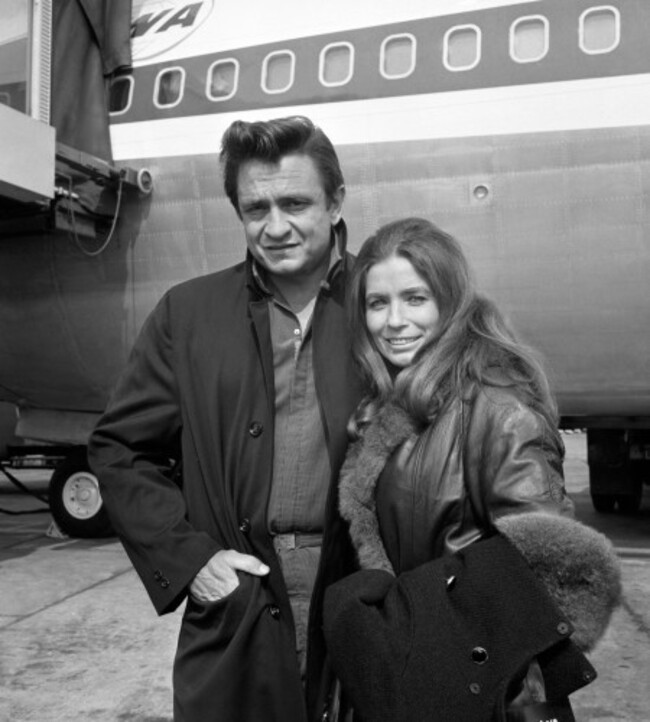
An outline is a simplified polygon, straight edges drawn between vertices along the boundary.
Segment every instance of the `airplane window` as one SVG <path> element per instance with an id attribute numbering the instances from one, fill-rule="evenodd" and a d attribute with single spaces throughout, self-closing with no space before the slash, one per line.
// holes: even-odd
<path id="1" fill-rule="evenodd" d="M 620 39 L 620 14 L 617 8 L 610 6 L 601 6 L 588 9 L 580 16 L 579 32 L 580 47 L 586 54 L 598 54 L 610 52 L 618 46 Z"/>
<path id="2" fill-rule="evenodd" d="M 185 76 L 185 72 L 183 68 L 172 68 L 161 71 L 158 75 L 156 79 L 154 95 L 154 104 L 158 107 L 170 108 L 178 104 L 181 100 L 184 88 Z"/>
<path id="3" fill-rule="evenodd" d="M 480 62 L 481 48 L 481 29 L 474 25 L 464 25 L 451 28 L 445 34 L 443 44 L 443 62 L 446 68 L 451 71 L 461 71 L 473 69 Z"/>
<path id="4" fill-rule="evenodd" d="M 133 88 L 133 80 L 132 76 L 118 76 L 111 81 L 109 92 L 109 111 L 111 115 L 116 115 L 125 113 L 131 104 Z"/>
<path id="5" fill-rule="evenodd" d="M 222 101 L 231 98 L 236 92 L 238 84 L 239 68 L 239 63 L 236 59 L 218 60 L 211 65 L 208 73 L 207 88 L 206 92 L 209 99 L 215 101 Z"/>
<path id="6" fill-rule="evenodd" d="M 262 71 L 262 87 L 265 92 L 270 94 L 275 93 L 281 93 L 286 91 L 293 85 L 295 68 L 295 56 L 293 52 L 289 51 L 279 51 L 268 54 L 264 60 Z"/>
<path id="7" fill-rule="evenodd" d="M 394 79 L 407 77 L 413 72 L 416 62 L 416 38 L 410 34 L 401 34 L 387 37 L 382 43 L 380 53 L 380 72 L 382 76 L 388 79 Z"/>
<path id="8" fill-rule="evenodd" d="M 354 46 L 346 42 L 340 42 L 328 45 L 324 47 L 320 54 L 319 65 L 319 79 L 322 85 L 329 87 L 343 85 L 349 82 L 352 77 L 354 70 Z"/>
<path id="9" fill-rule="evenodd" d="M 540 16 L 529 16 L 520 18 L 511 25 L 510 32 L 510 54 L 513 60 L 520 63 L 536 62 L 540 60 L 547 54 L 549 47 L 549 24 L 547 18 Z"/>

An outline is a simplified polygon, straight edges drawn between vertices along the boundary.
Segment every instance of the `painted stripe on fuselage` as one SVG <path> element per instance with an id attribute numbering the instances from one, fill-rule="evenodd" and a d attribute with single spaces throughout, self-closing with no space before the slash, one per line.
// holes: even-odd
<path id="1" fill-rule="evenodd" d="M 632 75 L 650 72 L 645 28 L 650 24 L 650 3 L 637 5 L 638 0 L 617 0 L 620 23 L 619 43 L 606 52 L 592 54 L 580 49 L 580 13 L 593 7 L 593 0 L 576 0 L 568 5 L 562 0 L 548 0 L 538 5 L 548 25 L 548 45 L 546 55 L 533 62 L 517 62 L 511 57 L 509 37 L 514 24 L 528 15 L 517 5 L 443 17 L 423 17 L 414 21 L 389 25 L 372 25 L 362 29 L 288 39 L 272 43 L 228 49 L 215 43 L 213 52 L 199 55 L 192 44 L 192 54 L 174 61 L 166 59 L 152 64 L 136 66 L 132 73 L 133 91 L 130 103 L 110 118 L 114 124 L 223 113 L 237 113 L 280 106 L 291 107 L 438 93 Z M 384 40 L 396 34 L 410 37 L 414 63 L 404 77 L 385 77 L 379 69 Z M 469 45 L 478 53 L 476 64 L 464 70 L 453 70 L 445 65 L 447 32 L 452 28 L 470 28 L 477 46 Z M 322 53 L 330 46 L 343 43 L 354 50 L 354 57 L 345 54 L 339 59 L 342 64 L 349 62 L 349 74 L 344 82 L 329 84 L 320 80 Z M 236 62 L 239 68 L 232 96 L 211 99 L 208 89 L 213 81 L 212 68 L 219 61 Z M 263 90 L 265 61 L 278 52 L 288 64 L 290 55 L 293 59 L 294 72 L 285 69 L 287 87 L 273 92 Z M 174 77 L 174 102 L 167 105 L 155 102 L 168 97 L 157 87 L 162 72 L 171 84 Z M 116 100 L 116 108 L 123 104 Z"/>
<path id="2" fill-rule="evenodd" d="M 259 0 L 244 2 L 225 2 L 221 0 L 203 0 L 200 4 L 204 6 L 212 5 L 207 18 L 202 22 L 203 7 L 197 18 L 198 27 L 187 27 L 180 23 L 167 24 L 171 15 L 184 6 L 183 0 L 176 0 L 176 4 L 167 1 L 168 12 L 144 32 L 135 36 L 132 42 L 134 64 L 141 65 L 145 63 L 178 61 L 187 57 L 187 46 L 191 45 L 194 54 L 213 53 L 216 47 L 222 51 L 284 41 L 288 38 L 313 36 L 436 17 L 441 17 L 514 6 L 526 14 L 537 12 L 539 7 L 547 7 L 549 0 L 407 0 L 400 2 L 383 2 L 376 0 L 333 0 L 309 2 L 302 0 L 282 0 L 282 4 Z M 145 15 L 149 21 L 164 8 L 163 0 L 134 0 L 134 21 Z M 564 4 L 567 0 L 553 0 Z"/>
<path id="3" fill-rule="evenodd" d="M 257 120 L 299 113 L 307 115 L 324 128 L 335 144 L 342 145 L 440 138 L 465 137 L 650 125 L 650 74 L 621 77 L 444 93 L 304 106 L 282 107 L 115 125 L 111 128 L 114 158 L 120 160 L 218 153 L 223 132 L 234 119 Z"/>

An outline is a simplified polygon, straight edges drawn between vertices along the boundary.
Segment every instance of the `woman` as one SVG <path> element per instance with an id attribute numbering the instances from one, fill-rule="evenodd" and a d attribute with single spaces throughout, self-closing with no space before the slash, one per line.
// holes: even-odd
<path id="1" fill-rule="evenodd" d="M 370 390 L 349 425 L 354 440 L 340 475 L 340 505 L 363 570 L 328 589 L 325 625 L 333 665 L 355 708 L 355 720 L 456 720 L 527 719 L 528 712 L 546 719 L 572 719 L 567 694 L 595 678 L 595 673 L 570 636 L 586 651 L 603 632 L 620 591 L 616 559 L 604 538 L 571 519 L 573 507 L 565 492 L 562 470 L 563 446 L 558 430 L 556 407 L 539 361 L 518 340 L 493 303 L 474 293 L 466 260 L 457 242 L 425 219 L 409 218 L 385 225 L 363 245 L 358 257 L 349 299 L 354 354 Z M 593 578 L 605 584 L 594 591 Z"/>

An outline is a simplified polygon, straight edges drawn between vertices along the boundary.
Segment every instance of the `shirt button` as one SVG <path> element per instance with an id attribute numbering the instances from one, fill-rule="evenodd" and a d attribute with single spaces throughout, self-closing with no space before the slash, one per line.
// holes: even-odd
<path id="1" fill-rule="evenodd" d="M 249 427 L 249 434 L 254 438 L 258 437 L 262 434 L 263 430 L 263 425 L 257 421 L 253 421 Z"/>
<path id="2" fill-rule="evenodd" d="M 294 328 L 294 335 L 296 336 L 300 336 L 301 334 L 301 333 L 300 329 L 296 328 L 295 330 Z"/>
<path id="3" fill-rule="evenodd" d="M 280 616 L 280 610 L 278 606 L 274 604 L 269 604 L 271 605 L 268 605 L 267 609 L 270 615 L 273 619 L 278 620 Z"/>
<path id="4" fill-rule="evenodd" d="M 242 533 L 247 534 L 250 532 L 251 527 L 251 523 L 249 519 L 248 518 L 244 518 L 240 521 L 239 525 L 239 529 Z"/>

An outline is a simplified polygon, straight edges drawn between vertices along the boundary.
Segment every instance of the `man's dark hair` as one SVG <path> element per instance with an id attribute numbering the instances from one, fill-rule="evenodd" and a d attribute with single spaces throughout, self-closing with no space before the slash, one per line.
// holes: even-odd
<path id="1" fill-rule="evenodd" d="M 284 156 L 294 153 L 310 157 L 316 166 L 329 204 L 335 200 L 337 190 L 344 184 L 344 180 L 337 155 L 331 142 L 321 129 L 314 125 L 311 120 L 303 116 L 293 116 L 265 121 L 247 122 L 239 120 L 232 123 L 223 135 L 220 157 L 223 169 L 225 192 L 239 216 L 237 180 L 242 163 L 253 160 L 276 164 Z"/>

